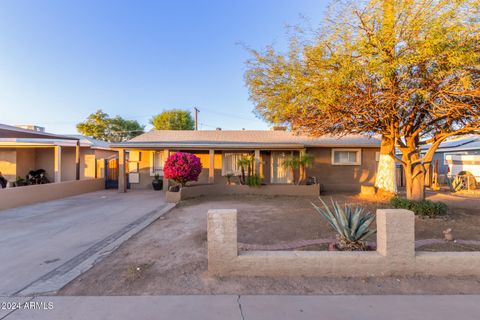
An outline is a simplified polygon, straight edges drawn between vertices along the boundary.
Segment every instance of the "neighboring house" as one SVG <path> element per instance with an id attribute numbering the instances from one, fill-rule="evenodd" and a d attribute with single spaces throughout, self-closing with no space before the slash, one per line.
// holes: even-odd
<path id="1" fill-rule="evenodd" d="M 117 156 L 117 152 L 110 148 L 108 143 L 79 135 L 59 135 L 47 133 L 40 127 L 32 126 L 33 130 L 0 124 L 0 171 L 9 182 L 14 182 L 19 177 L 24 178 L 32 170 L 44 169 L 49 182 L 57 182 L 88 179 L 104 176 L 104 159 Z"/>
<path id="2" fill-rule="evenodd" d="M 447 141 L 441 144 L 435 154 L 433 159 L 438 161 L 439 183 L 446 183 L 446 176 L 464 175 L 468 174 L 476 177 L 476 182 L 480 182 L 480 135 L 469 135 L 467 136 Z"/>
<path id="3" fill-rule="evenodd" d="M 306 177 L 315 177 L 326 191 L 359 191 L 362 184 L 373 185 L 375 177 L 380 142 L 378 138 L 356 135 L 340 137 L 326 136 L 315 138 L 299 135 L 283 130 L 259 131 L 244 130 L 238 131 L 216 130 L 194 131 L 177 131 L 153 130 L 125 142 L 110 145 L 119 150 L 120 173 L 127 172 L 131 189 L 151 188 L 152 177 L 156 174 L 163 176 L 163 165 L 169 154 L 180 151 L 195 153 L 201 160 L 203 169 L 197 183 L 226 184 L 227 180 L 226 175 L 230 173 L 238 177 L 240 173 L 236 160 L 247 154 L 255 155 L 256 160 L 255 170 L 263 179 L 264 184 L 287 184 L 293 182 L 290 170 L 285 169 L 282 164 L 287 157 L 305 152 L 313 155 L 313 165 L 306 170 Z M 125 181 L 119 183 L 119 190 L 125 190 Z M 238 184 L 238 178 L 231 179 Z M 123 160 L 127 165 L 122 165 Z"/>
<path id="4" fill-rule="evenodd" d="M 447 140 L 440 144 L 432 159 L 432 167 L 427 173 L 425 181 L 428 187 L 431 183 L 434 163 L 438 160 L 438 180 L 440 184 L 447 184 L 447 176 L 452 176 L 460 174 L 469 173 L 477 177 L 477 183 L 480 177 L 480 135 L 468 135 Z M 404 185 L 404 180 L 402 180 L 403 169 L 400 165 L 396 165 L 400 173 L 398 181 L 398 185 Z M 430 146 L 428 145 L 421 146 L 422 154 L 424 154 Z M 401 154 L 397 152 L 397 156 L 401 156 Z"/>

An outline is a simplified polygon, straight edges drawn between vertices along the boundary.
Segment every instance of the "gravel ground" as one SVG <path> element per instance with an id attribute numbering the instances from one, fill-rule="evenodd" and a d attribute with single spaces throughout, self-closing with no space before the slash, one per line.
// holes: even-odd
<path id="1" fill-rule="evenodd" d="M 125 243 L 113 253 L 60 291 L 59 295 L 150 295 L 173 294 L 407 294 L 436 294 L 480 293 L 480 279 L 469 277 L 464 278 L 450 277 L 389 277 L 367 278 L 306 278 L 232 277 L 224 278 L 210 277 L 207 273 L 206 218 L 208 209 L 238 208 L 238 241 L 245 243 L 270 244 L 301 239 L 327 238 L 334 237 L 334 233 L 321 217 L 312 209 L 310 202 L 318 200 L 311 198 L 243 196 L 233 197 L 200 198 L 183 202 L 176 208 Z M 477 210 L 480 206 L 480 198 L 469 198 L 466 208 L 464 200 L 447 201 L 451 207 L 451 215 L 437 219 L 416 219 L 416 239 L 442 238 L 442 230 L 451 227 L 456 238 L 475 240 L 480 240 L 480 215 Z M 379 207 L 387 207 L 386 203 L 376 199 L 361 198 L 350 195 L 334 195 L 337 201 L 367 205 L 372 211 Z M 472 250 L 448 244 L 429 247 L 424 250 Z M 455 201 L 461 203 L 461 208 L 456 208 Z"/>

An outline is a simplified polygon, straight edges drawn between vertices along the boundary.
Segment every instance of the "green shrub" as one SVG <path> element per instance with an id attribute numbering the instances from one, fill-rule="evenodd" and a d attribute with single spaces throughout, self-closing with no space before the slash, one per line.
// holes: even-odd
<path id="1" fill-rule="evenodd" d="M 262 178 L 258 175 L 257 174 L 253 175 L 247 176 L 246 183 L 248 186 L 253 186 L 258 187 L 260 186 L 262 182 Z"/>
<path id="2" fill-rule="evenodd" d="M 414 212 L 417 215 L 424 217 L 428 217 L 433 218 L 438 215 L 442 215 L 447 213 L 447 205 L 442 202 L 435 202 L 427 200 L 418 201 L 410 200 L 403 198 L 395 197 L 390 200 L 390 204 L 395 208 L 400 208 L 410 210 Z"/>

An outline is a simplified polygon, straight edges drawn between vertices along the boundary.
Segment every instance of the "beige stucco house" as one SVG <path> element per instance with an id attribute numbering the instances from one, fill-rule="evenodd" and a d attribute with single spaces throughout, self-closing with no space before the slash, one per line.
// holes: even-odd
<path id="1" fill-rule="evenodd" d="M 292 173 L 281 165 L 288 156 L 305 152 L 313 155 L 313 163 L 306 171 L 306 176 L 313 177 L 328 191 L 359 191 L 361 185 L 373 185 L 376 171 L 380 144 L 379 138 L 356 135 L 349 135 L 341 137 L 325 136 L 316 138 L 294 134 L 284 130 L 258 131 L 247 130 L 233 131 L 222 130 L 180 131 L 153 130 L 126 142 L 110 145 L 119 150 L 120 177 L 127 176 L 131 189 L 150 189 L 154 174 L 163 175 L 163 165 L 169 154 L 180 151 L 195 153 L 201 160 L 203 168 L 197 184 L 227 184 L 226 174 L 230 173 L 235 176 L 240 174 L 236 161 L 245 154 L 255 155 L 255 170 L 262 178 L 264 184 L 293 184 Z M 124 179 L 119 180 L 119 189 L 124 192 L 126 184 Z M 239 179 L 231 178 L 234 182 Z"/>
<path id="2" fill-rule="evenodd" d="M 0 124 L 0 172 L 9 182 L 13 182 L 19 177 L 25 178 L 29 171 L 33 170 L 44 169 L 49 182 L 60 182 L 74 180 L 92 179 L 103 177 L 104 173 L 104 160 L 113 157 L 117 157 L 117 152 L 109 147 L 108 143 L 83 136 L 56 135 L 35 129 L 34 130 L 21 128 Z"/>

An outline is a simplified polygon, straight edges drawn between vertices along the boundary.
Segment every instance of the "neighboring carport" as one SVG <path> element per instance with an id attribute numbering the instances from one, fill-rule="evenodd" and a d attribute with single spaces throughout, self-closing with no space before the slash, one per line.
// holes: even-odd
<path id="1" fill-rule="evenodd" d="M 41 164 L 43 166 L 51 167 L 53 173 L 52 177 L 53 182 L 62 182 L 62 148 L 71 149 L 74 154 L 73 161 L 74 176 L 75 180 L 80 180 L 80 140 L 76 137 L 67 136 L 26 129 L 0 124 L 0 171 L 8 180 L 15 179 L 19 176 L 23 178 L 25 174 L 25 170 L 33 165 Z M 39 155 L 36 157 L 37 149 Z"/>

